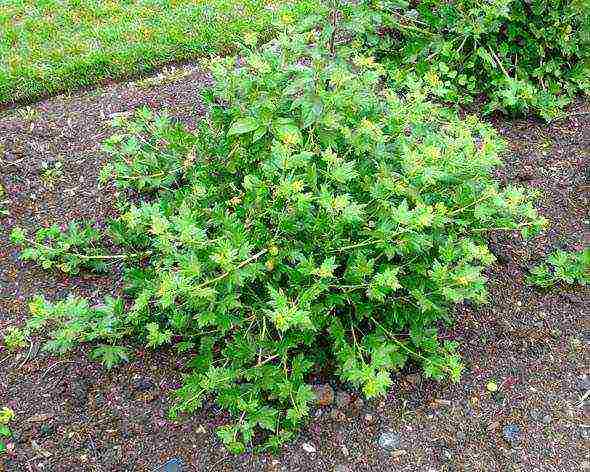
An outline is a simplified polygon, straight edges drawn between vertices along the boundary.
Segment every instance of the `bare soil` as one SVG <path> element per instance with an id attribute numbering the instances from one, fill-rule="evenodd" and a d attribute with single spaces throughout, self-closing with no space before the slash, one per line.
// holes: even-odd
<path id="1" fill-rule="evenodd" d="M 39 349 L 40 339 L 19 354 L 0 349 L 0 406 L 10 406 L 16 413 L 8 454 L 0 457 L 0 471 L 153 471 L 173 457 L 182 460 L 185 471 L 425 471 L 536 471 L 541 472 L 590 470 L 590 397 L 581 375 L 590 373 L 589 288 L 560 286 L 544 292 L 525 285 L 526 271 L 553 249 L 580 250 L 588 240 L 588 163 L 590 155 L 590 120 L 590 103 L 581 101 L 574 106 L 570 117 L 550 125 L 531 119 L 511 120 L 495 118 L 493 124 L 509 143 L 504 166 L 497 174 L 505 182 L 539 188 L 538 208 L 552 222 L 550 231 L 526 243 L 517 234 L 494 234 L 489 242 L 499 261 L 489 273 L 490 304 L 479 307 L 463 305 L 456 308 L 456 324 L 444 330 L 443 337 L 459 341 L 467 368 L 459 384 L 436 384 L 408 371 L 398 376 L 388 397 L 376 402 L 364 402 L 351 390 L 351 404 L 320 408 L 298 439 L 276 456 L 250 454 L 231 456 L 222 447 L 213 430 L 229 418 L 211 405 L 175 424 L 165 415 L 172 402 L 169 394 L 179 385 L 187 359 L 165 351 L 138 351 L 132 362 L 110 372 L 86 359 L 83 348 L 66 358 L 54 358 Z M 171 114 L 191 126 L 205 112 L 198 100 L 199 89 L 208 78 L 189 66 L 184 77 L 113 85 L 101 90 L 52 98 L 31 106 L 4 111 L 0 116 L 0 180 L 7 192 L 9 216 L 0 219 L 0 333 L 24 320 L 28 300 L 37 293 L 54 300 L 73 293 L 97 300 L 120 289 L 119 276 L 87 276 L 67 278 L 18 260 L 18 250 L 7 238 L 15 224 L 33 232 L 39 225 L 64 224 L 74 219 L 95 219 L 101 224 L 114 214 L 115 188 L 98 188 L 97 174 L 105 159 L 99 144 L 110 133 L 108 124 L 114 113 L 125 113 L 144 105 L 156 110 L 169 109 Z M 399 434 L 399 448 L 387 451 L 377 443 L 384 431 Z M 505 439 L 505 426 L 518 426 L 517 438 L 510 442 Z M 492 380 L 499 386 L 498 392 L 490 393 L 485 386 Z M 62 171 L 49 172 L 59 161 Z"/>

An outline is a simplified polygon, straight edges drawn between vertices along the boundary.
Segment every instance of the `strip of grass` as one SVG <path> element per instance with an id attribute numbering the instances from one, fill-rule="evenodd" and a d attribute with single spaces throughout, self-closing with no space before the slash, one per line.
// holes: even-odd
<path id="1" fill-rule="evenodd" d="M 25 101 L 94 84 L 107 79 L 117 79 L 146 72 L 164 64 L 210 54 L 227 52 L 245 32 L 255 32 L 267 37 L 271 34 L 273 13 L 284 11 L 296 16 L 318 9 L 319 0 L 274 1 L 266 0 L 2 0 L 0 8 L 0 104 Z"/>

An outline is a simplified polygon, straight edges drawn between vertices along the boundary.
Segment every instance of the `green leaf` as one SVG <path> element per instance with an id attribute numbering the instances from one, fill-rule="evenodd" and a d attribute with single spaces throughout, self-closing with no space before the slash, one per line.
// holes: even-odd
<path id="1" fill-rule="evenodd" d="M 90 354 L 91 358 L 99 361 L 109 370 L 115 366 L 129 361 L 129 354 L 127 348 L 120 346 L 115 346 L 103 345 L 93 349 Z"/>
<path id="2" fill-rule="evenodd" d="M 235 121 L 232 125 L 228 131 L 228 136 L 240 135 L 248 133 L 257 130 L 260 126 L 259 122 L 255 118 L 249 117 L 245 117 Z M 258 138 L 262 136 L 259 135 Z"/>
<path id="3" fill-rule="evenodd" d="M 7 407 L 4 407 L 0 409 L 0 425 L 6 425 L 15 418 L 15 414 L 13 410 L 12 409 Z"/>
<path id="4" fill-rule="evenodd" d="M 10 234 L 10 240 L 15 244 L 21 245 L 25 241 L 26 237 L 25 231 L 18 227 L 14 227 Z"/>

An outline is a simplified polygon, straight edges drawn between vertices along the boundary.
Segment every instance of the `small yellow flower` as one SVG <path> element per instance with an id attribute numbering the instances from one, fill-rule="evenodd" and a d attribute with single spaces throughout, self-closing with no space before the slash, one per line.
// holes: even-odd
<path id="1" fill-rule="evenodd" d="M 435 208 L 436 213 L 441 214 L 443 215 L 447 213 L 447 208 L 444 203 L 440 202 L 439 202 L 437 203 L 436 203 L 434 208 Z"/>
<path id="2" fill-rule="evenodd" d="M 295 180 L 297 181 L 292 182 L 292 187 L 293 191 L 297 192 L 301 192 L 303 190 L 304 186 L 304 185 L 303 181 L 299 180 Z"/>
<path id="3" fill-rule="evenodd" d="M 425 76 L 426 81 L 432 86 L 435 87 L 441 85 L 441 82 L 439 77 L 435 72 L 431 70 Z"/>
<path id="4" fill-rule="evenodd" d="M 286 26 L 291 24 L 294 23 L 295 20 L 292 14 L 285 13 L 281 15 L 280 20 L 281 23 Z"/>
<path id="5" fill-rule="evenodd" d="M 460 285 L 464 286 L 468 285 L 469 281 L 467 277 L 463 276 L 460 276 L 455 279 L 457 284 Z"/>
<path id="6" fill-rule="evenodd" d="M 345 195 L 342 195 L 334 197 L 332 199 L 331 205 L 333 209 L 337 211 L 341 211 L 345 209 L 347 207 L 348 203 L 348 199 Z"/>
<path id="7" fill-rule="evenodd" d="M 299 135 L 296 133 L 284 133 L 282 137 L 282 140 L 285 145 L 290 146 L 298 143 L 299 141 Z"/>
<path id="8" fill-rule="evenodd" d="M 358 67 L 367 67 L 371 68 L 375 66 L 375 61 L 374 57 L 370 56 L 357 56 L 354 60 L 354 64 Z"/>
<path id="9" fill-rule="evenodd" d="M 333 275 L 333 271 L 325 268 L 319 267 L 315 272 L 319 277 L 323 278 L 328 277 L 332 277 Z"/>
<path id="10" fill-rule="evenodd" d="M 244 34 L 244 43 L 249 46 L 254 47 L 256 46 L 258 38 L 257 34 L 253 32 L 248 32 Z"/>

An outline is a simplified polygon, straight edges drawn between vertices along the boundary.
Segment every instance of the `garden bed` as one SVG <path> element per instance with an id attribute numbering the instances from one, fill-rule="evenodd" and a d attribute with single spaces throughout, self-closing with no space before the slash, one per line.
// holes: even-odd
<path id="1" fill-rule="evenodd" d="M 587 164 L 590 153 L 590 115 L 575 114 L 550 126 L 535 120 L 493 119 L 493 124 L 510 144 L 500 175 L 501 180 L 532 186 L 543 191 L 536 205 L 551 224 L 549 231 L 527 242 L 511 234 L 493 235 L 491 247 L 499 261 L 490 272 L 490 304 L 480 308 L 463 305 L 456 310 L 457 327 L 444 330 L 442 337 L 459 341 L 467 369 L 457 385 L 436 384 L 408 370 L 396 378 L 387 399 L 371 402 L 359 400 L 356 392 L 340 396 L 340 405 L 321 406 L 299 438 L 276 456 L 245 454 L 234 457 L 223 449 L 213 430 L 229 418 L 211 405 L 176 424 L 166 419 L 172 389 L 179 386 L 186 359 L 162 351 L 141 351 L 130 363 L 110 372 L 87 360 L 84 354 L 55 359 L 38 350 L 39 343 L 17 354 L 1 353 L 0 367 L 0 406 L 10 406 L 17 415 L 11 426 L 16 436 L 2 460 L 5 470 L 69 470 L 150 471 L 173 457 L 182 460 L 189 470 L 347 471 L 404 470 L 531 470 L 554 471 L 577 470 L 585 459 L 584 441 L 588 441 L 588 412 L 581 399 L 589 388 L 581 376 L 588 373 L 590 336 L 587 321 L 588 289 L 560 286 L 544 293 L 523 283 L 528 269 L 556 247 L 580 251 L 587 222 Z M 30 107 L 11 110 L 0 116 L 0 179 L 7 191 L 9 215 L 0 221 L 4 228 L 0 237 L 0 333 L 23 320 L 27 313 L 26 301 L 39 292 L 53 300 L 74 292 L 97 302 L 103 295 L 117 293 L 118 277 L 71 277 L 50 273 L 18 260 L 18 249 L 8 241 L 8 233 L 15 224 L 31 231 L 41 225 L 93 218 L 101 222 L 115 213 L 112 187 L 97 188 L 97 173 L 107 157 L 99 151 L 101 140 L 110 134 L 109 121 L 115 113 L 127 113 L 145 104 L 156 110 L 166 108 L 190 127 L 204 112 L 194 98 L 208 78 L 196 68 L 186 67 L 180 79 L 114 85 L 101 90 L 47 100 Z M 383 433 L 393 433 L 394 448 L 384 448 Z M 572 111 L 589 110 L 588 102 L 578 102 Z M 497 384 L 498 392 L 491 393 L 487 383 Z"/>

